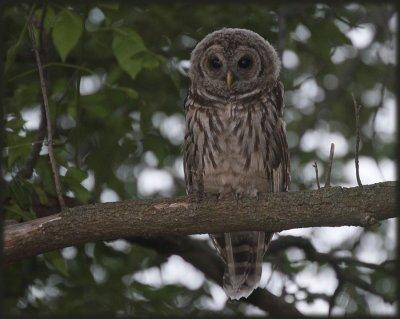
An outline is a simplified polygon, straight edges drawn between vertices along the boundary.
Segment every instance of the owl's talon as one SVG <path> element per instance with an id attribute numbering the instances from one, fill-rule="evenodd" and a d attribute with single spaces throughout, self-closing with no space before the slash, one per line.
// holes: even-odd
<path id="1" fill-rule="evenodd" d="M 188 202 L 189 200 L 189 205 L 191 213 L 192 214 L 193 214 L 197 211 L 200 206 L 201 201 L 202 201 L 204 196 L 203 195 L 201 192 L 196 192 L 189 195 L 189 197 Z"/>
<path id="2" fill-rule="evenodd" d="M 211 195 L 210 198 L 210 199 L 216 201 L 214 202 L 218 202 L 221 198 L 221 194 L 219 193 L 215 193 Z"/>
<path id="3" fill-rule="evenodd" d="M 236 192 L 235 195 L 235 199 L 237 204 L 238 204 L 242 196 L 242 193 L 240 192 Z"/>

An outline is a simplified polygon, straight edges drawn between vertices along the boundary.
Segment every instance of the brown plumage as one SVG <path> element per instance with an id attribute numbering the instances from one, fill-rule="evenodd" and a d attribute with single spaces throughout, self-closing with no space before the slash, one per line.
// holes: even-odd
<path id="1" fill-rule="evenodd" d="M 258 35 L 248 30 L 236 29 L 223 29 L 209 35 L 198 44 L 192 54 L 190 71 L 191 85 L 185 102 L 186 128 L 184 147 L 184 167 L 187 192 L 201 197 L 205 194 L 217 194 L 221 196 L 247 196 L 258 197 L 264 193 L 286 191 L 289 184 L 289 161 L 283 112 L 283 86 L 278 78 L 280 65 L 275 51 L 270 44 Z M 245 231 L 210 235 L 217 250 L 225 263 L 224 288 L 229 297 L 235 299 L 248 296 L 257 286 L 261 277 L 262 259 L 273 234 L 259 231 Z"/>

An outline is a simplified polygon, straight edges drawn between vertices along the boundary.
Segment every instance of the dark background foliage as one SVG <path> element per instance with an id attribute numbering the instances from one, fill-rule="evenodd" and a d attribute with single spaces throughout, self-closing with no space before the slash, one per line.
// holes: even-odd
<path id="1" fill-rule="evenodd" d="M 8 185 L 5 196 L 6 219 L 20 222 L 57 212 L 58 206 L 46 146 L 38 75 L 27 28 L 28 17 L 32 14 L 37 38 L 43 37 L 42 58 L 48 78 L 50 107 L 54 133 L 56 158 L 60 168 L 62 188 L 68 206 L 127 199 L 183 195 L 184 187 L 181 150 L 184 120 L 182 107 L 188 85 L 187 70 L 190 53 L 197 42 L 210 32 L 223 27 L 238 27 L 254 30 L 267 39 L 277 48 L 283 60 L 282 80 L 285 86 L 286 118 L 292 166 L 292 190 L 316 188 L 313 161 L 317 160 L 322 182 L 331 142 L 336 142 L 336 151 L 332 179 L 333 185 L 356 186 L 354 165 L 355 131 L 352 93 L 363 106 L 360 117 L 362 142 L 360 152 L 361 178 L 365 184 L 394 179 L 394 124 L 395 30 L 397 24 L 393 7 L 387 4 L 373 5 L 350 4 L 332 7 L 324 4 L 249 5 L 207 4 L 131 5 L 127 2 L 62 5 L 50 2 L 46 6 L 22 4 L 4 6 L 2 11 L 5 67 L 3 78 L 5 92 L 1 102 L 5 110 L 5 178 Z M 260 313 L 258 309 L 236 302 L 226 302 L 222 290 L 181 258 L 173 255 L 168 260 L 151 249 L 121 240 L 110 243 L 97 242 L 47 253 L 16 263 L 5 269 L 5 308 L 8 314 L 167 314 L 219 312 L 224 314 L 241 313 Z M 382 268 L 373 269 L 349 263 L 337 263 L 347 277 L 340 277 L 327 262 L 311 261 L 302 249 L 292 248 L 266 258 L 262 285 L 306 313 L 326 314 L 334 293 L 333 313 L 382 314 L 393 313 L 395 284 L 391 272 Z M 320 252 L 379 264 L 394 259 L 394 220 L 369 229 L 345 227 L 336 229 L 317 228 L 284 232 L 281 236 L 295 235 L 308 240 Z M 191 240 L 205 241 L 205 236 L 192 236 Z M 41 19 L 44 29 L 40 36 Z"/>

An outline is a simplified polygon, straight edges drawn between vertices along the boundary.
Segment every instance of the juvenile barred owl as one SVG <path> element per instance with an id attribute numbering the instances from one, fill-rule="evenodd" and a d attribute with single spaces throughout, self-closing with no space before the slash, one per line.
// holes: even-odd
<path id="1" fill-rule="evenodd" d="M 199 196 L 215 194 L 219 197 L 230 196 L 236 198 L 243 196 L 260 197 L 263 193 L 287 191 L 290 178 L 288 151 L 283 113 L 283 86 L 279 79 L 280 62 L 275 50 L 267 41 L 257 34 L 249 30 L 225 28 L 207 35 L 196 47 L 191 54 L 191 67 L 189 73 L 191 83 L 185 103 L 186 123 L 184 149 L 184 168 L 187 193 Z M 257 231 L 242 231 L 209 235 L 225 264 L 224 290 L 231 299 L 246 297 L 257 287 L 261 277 L 263 256 L 274 233 Z"/>

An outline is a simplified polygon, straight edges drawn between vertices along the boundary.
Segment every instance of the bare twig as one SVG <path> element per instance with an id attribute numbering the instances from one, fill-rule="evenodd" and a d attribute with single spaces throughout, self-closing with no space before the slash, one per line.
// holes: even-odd
<path id="1" fill-rule="evenodd" d="M 52 127 L 51 122 L 50 111 L 48 99 L 47 88 L 45 77 L 39 52 L 36 46 L 36 39 L 34 31 L 32 22 L 30 22 L 28 27 L 30 38 L 31 38 L 32 46 L 34 52 L 39 75 L 41 87 L 44 109 L 45 107 L 46 122 L 47 132 L 48 148 L 48 152 L 52 169 L 56 192 L 59 204 L 61 209 L 65 209 L 65 203 L 62 195 L 60 179 L 57 165 L 54 154 L 53 145 Z"/>
<path id="2" fill-rule="evenodd" d="M 325 187 L 330 187 L 331 176 L 331 172 L 333 163 L 333 158 L 334 154 L 335 144 L 333 143 L 331 143 L 330 154 L 329 159 L 327 172 L 325 184 Z"/>
<path id="3" fill-rule="evenodd" d="M 335 305 L 336 300 L 343 287 L 343 280 L 341 277 L 340 272 L 338 273 L 337 271 L 338 280 L 338 284 L 334 292 L 330 297 L 328 302 L 329 306 L 328 311 L 328 317 L 331 317 L 333 309 Z"/>
<path id="4" fill-rule="evenodd" d="M 293 87 L 289 89 L 291 90 L 296 90 L 302 86 L 302 84 L 303 84 L 307 81 L 316 77 L 316 74 L 312 73 L 314 74 L 310 74 L 301 79 L 298 83 L 292 86 Z"/>
<path id="5" fill-rule="evenodd" d="M 374 141 L 376 137 L 377 132 L 375 127 L 377 115 L 380 110 L 382 109 L 384 101 L 385 96 L 385 92 L 386 84 L 383 80 L 380 92 L 380 99 L 378 104 L 373 114 L 371 124 L 372 133 L 371 140 Z"/>
<path id="6" fill-rule="evenodd" d="M 35 145 L 39 144 L 40 148 L 41 148 L 43 144 L 47 147 L 48 143 L 46 139 L 41 139 L 43 140 L 39 140 L 31 142 L 25 143 L 17 144 L 10 146 L 5 147 L 2 149 L 7 150 L 15 149 L 20 147 L 29 146 L 35 147 Z M 53 147 L 57 147 L 62 146 L 66 144 L 66 141 L 60 141 L 58 142 L 53 142 Z M 25 178 L 29 178 L 32 176 L 30 175 L 28 176 L 19 176 Z M 18 176 L 20 175 L 22 170 L 20 170 L 17 175 Z"/>
<path id="7" fill-rule="evenodd" d="M 360 178 L 359 169 L 359 155 L 360 135 L 360 126 L 359 119 L 360 111 L 362 107 L 361 104 L 358 104 L 353 94 L 352 95 L 353 103 L 355 112 L 356 126 L 356 140 L 355 157 L 355 161 L 356 175 L 358 186 L 362 186 L 362 183 Z"/>
<path id="8" fill-rule="evenodd" d="M 37 135 L 38 141 L 33 142 L 19 145 L 14 145 L 5 148 L 10 149 L 18 147 L 24 145 L 32 145 L 32 149 L 28 158 L 25 165 L 20 169 L 14 179 L 28 179 L 32 176 L 34 168 L 38 159 L 39 159 L 41 148 L 42 150 L 43 139 L 45 138 L 46 132 L 45 117 L 45 113 L 44 108 L 41 108 L 41 117 L 40 124 Z"/>
<path id="9" fill-rule="evenodd" d="M 314 166 L 316 177 L 316 181 L 318 189 L 320 189 L 320 184 L 318 170 L 318 166 L 316 161 L 314 161 L 313 168 Z"/>
<path id="10" fill-rule="evenodd" d="M 34 143 L 29 156 L 25 165 L 19 170 L 17 174 L 14 178 L 16 180 L 24 179 L 28 179 L 32 176 L 34 168 L 39 157 L 42 147 L 42 143 Z M 40 123 L 37 135 L 37 140 L 43 140 L 46 134 L 45 117 L 45 110 L 42 102 L 41 108 Z M 47 10 L 43 10 L 41 18 L 39 25 L 40 30 L 40 34 L 42 34 L 45 16 Z M 29 27 L 29 23 L 33 18 L 34 6 L 33 5 L 27 18 L 28 22 L 27 24 Z M 42 39 L 40 45 L 42 51 Z"/>
<path id="11" fill-rule="evenodd" d="M 281 7 L 278 11 L 278 20 L 279 32 L 278 37 L 279 35 L 278 46 L 278 54 L 281 61 L 282 61 L 283 53 L 285 47 L 286 39 L 286 34 L 287 30 L 286 25 L 286 9 Z"/>

